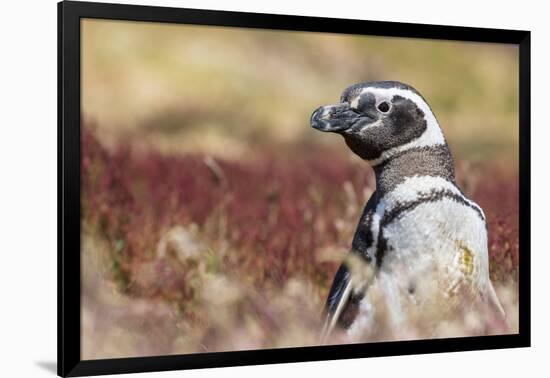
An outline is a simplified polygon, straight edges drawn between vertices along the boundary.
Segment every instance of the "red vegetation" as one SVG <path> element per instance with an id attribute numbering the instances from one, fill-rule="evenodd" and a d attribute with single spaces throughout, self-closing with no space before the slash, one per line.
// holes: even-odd
<path id="1" fill-rule="evenodd" d="M 499 171 L 484 175 L 485 180 L 471 196 L 484 210 L 488 222 L 489 240 L 489 257 L 491 278 L 497 282 L 518 281 L 519 247 L 519 181 L 517 175 L 507 175 Z M 485 168 L 486 172 L 490 172 L 489 168 Z"/>
<path id="2" fill-rule="evenodd" d="M 348 248 L 356 221 L 362 208 L 364 187 L 373 186 L 371 171 L 318 147 L 305 148 L 297 155 L 280 153 L 267 149 L 253 161 L 217 161 L 197 155 L 171 156 L 152 151 L 136 151 L 125 144 L 108 150 L 97 139 L 89 128 L 82 127 L 82 217 L 84 230 L 107 244 L 112 262 L 110 273 L 122 291 L 137 296 L 162 297 L 184 303 L 193 298 L 192 271 L 177 266 L 166 259 L 158 262 L 157 246 L 163 235 L 175 226 L 189 227 L 194 223 L 206 249 L 219 254 L 224 273 L 236 276 L 262 291 L 279 288 L 291 277 L 301 277 L 318 287 L 320 298 L 324 296 L 337 266 L 337 261 L 320 261 L 318 251 L 328 247 Z M 518 252 L 517 177 L 496 176 L 488 183 L 481 184 L 472 196 L 483 208 L 489 221 L 491 273 L 495 280 L 517 279 Z M 154 261 L 151 273 L 156 277 L 146 285 L 139 276 Z"/>

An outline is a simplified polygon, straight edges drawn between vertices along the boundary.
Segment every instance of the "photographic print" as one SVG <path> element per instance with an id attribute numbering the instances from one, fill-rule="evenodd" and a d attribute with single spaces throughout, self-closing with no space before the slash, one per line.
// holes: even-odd
<path id="1" fill-rule="evenodd" d="M 518 334 L 519 325 L 519 128 L 519 50 L 516 44 L 474 42 L 83 18 L 80 23 L 80 313 L 81 360 L 189 354 L 394 341 Z"/>

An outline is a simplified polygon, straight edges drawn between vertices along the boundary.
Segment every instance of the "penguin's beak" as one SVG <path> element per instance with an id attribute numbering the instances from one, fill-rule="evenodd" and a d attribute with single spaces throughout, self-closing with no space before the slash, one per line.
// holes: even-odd
<path id="1" fill-rule="evenodd" d="M 324 132 L 341 132 L 346 130 L 352 126 L 358 119 L 359 115 L 350 108 L 349 103 L 345 102 L 340 104 L 332 105 L 322 106 L 315 110 L 312 115 L 310 121 L 311 127 Z"/>

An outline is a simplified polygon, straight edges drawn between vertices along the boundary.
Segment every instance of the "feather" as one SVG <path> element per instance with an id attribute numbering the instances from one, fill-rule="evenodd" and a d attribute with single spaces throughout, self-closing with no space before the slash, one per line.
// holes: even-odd
<path id="1" fill-rule="evenodd" d="M 352 291 L 352 280 L 348 271 L 343 281 L 337 283 L 338 287 L 331 297 L 329 295 L 329 301 L 331 302 L 330 309 L 327 315 L 323 329 L 321 338 L 321 342 L 325 343 L 327 339 L 333 330 L 343 310 L 347 303 Z M 346 268 L 343 264 L 342 267 Z"/>

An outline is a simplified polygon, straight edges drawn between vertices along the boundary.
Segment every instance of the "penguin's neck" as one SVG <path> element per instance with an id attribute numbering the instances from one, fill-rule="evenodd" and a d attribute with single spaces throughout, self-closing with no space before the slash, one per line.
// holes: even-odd
<path id="1" fill-rule="evenodd" d="M 415 176 L 425 176 L 440 177 L 455 184 L 455 177 L 453 160 L 448 147 L 445 143 L 437 146 L 429 146 L 409 149 L 401 152 L 391 157 L 387 160 L 373 167 L 376 178 L 376 191 L 378 198 L 382 198 L 386 194 L 390 192 L 398 185 L 403 182 L 408 178 Z"/>

